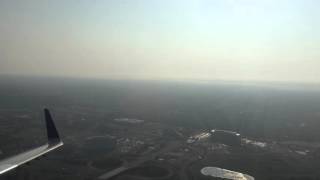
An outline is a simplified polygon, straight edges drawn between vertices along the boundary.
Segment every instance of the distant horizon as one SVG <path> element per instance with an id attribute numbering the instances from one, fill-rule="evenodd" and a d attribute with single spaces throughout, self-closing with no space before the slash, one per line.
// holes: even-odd
<path id="1" fill-rule="evenodd" d="M 69 1 L 31 0 L 27 1 L 11 0 L 2 0 L 0 4 L 0 38 L 3 42 L 0 46 L 0 72 L 12 74 L 36 74 L 44 76 L 87 77 L 122 79 L 169 79 L 179 80 L 192 79 L 237 81 L 296 82 L 320 83 L 320 49 L 320 13 L 318 9 L 320 1 L 308 0 L 211 0 L 168 0 L 158 1 L 154 0 L 92 1 L 83 0 Z"/>
<path id="2" fill-rule="evenodd" d="M 304 85 L 314 87 L 320 87 L 320 82 L 293 81 L 279 81 L 257 80 L 235 80 L 229 79 L 231 80 L 221 79 L 205 79 L 187 78 L 183 79 L 173 78 L 141 78 L 133 77 L 129 78 L 125 77 L 91 77 L 85 76 L 81 77 L 77 76 L 52 75 L 27 74 L 16 74 L 4 73 L 0 73 L 0 78 L 10 77 L 15 78 L 31 78 L 55 79 L 60 80 L 58 79 L 71 80 L 82 80 L 105 81 L 103 80 L 110 81 L 144 81 L 167 82 L 176 82 L 198 84 L 215 84 L 213 83 L 232 84 L 253 85 L 253 84 L 260 85 L 290 85 L 303 87 L 300 85 Z"/>

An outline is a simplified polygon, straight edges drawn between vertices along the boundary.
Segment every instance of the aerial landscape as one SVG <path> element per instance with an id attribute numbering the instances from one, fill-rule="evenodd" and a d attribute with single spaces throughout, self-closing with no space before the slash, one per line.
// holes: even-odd
<path id="1" fill-rule="evenodd" d="M 11 180 L 30 179 L 70 179 L 116 179 L 215 179 L 210 174 L 214 167 L 242 173 L 255 179 L 318 179 L 320 175 L 318 171 L 320 156 L 320 133 L 319 129 L 320 105 L 319 87 L 307 85 L 303 89 L 296 85 L 276 84 L 265 85 L 228 82 L 194 83 L 174 82 L 96 80 L 20 77 L 2 77 L 0 82 L 1 138 L 1 158 L 9 156 L 45 142 L 45 132 L 42 120 L 42 110 L 45 106 L 51 110 L 65 145 L 60 149 L 39 160 L 18 168 L 1 178 Z"/>
<path id="2" fill-rule="evenodd" d="M 320 1 L 314 0 L 106 0 L 26 0 L 0 0 L 0 180 L 224 180 L 320 180 L 320 20 Z"/>

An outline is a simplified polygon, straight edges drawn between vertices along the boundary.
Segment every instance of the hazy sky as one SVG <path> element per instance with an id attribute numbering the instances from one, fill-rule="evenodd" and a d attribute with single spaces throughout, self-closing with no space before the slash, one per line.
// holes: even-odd
<path id="1" fill-rule="evenodd" d="M 316 0 L 50 0 L 0 0 L 0 73 L 35 74 L 41 75 L 116 78 L 145 78 L 200 79 L 253 80 L 304 81 L 320 82 L 320 1 Z"/>

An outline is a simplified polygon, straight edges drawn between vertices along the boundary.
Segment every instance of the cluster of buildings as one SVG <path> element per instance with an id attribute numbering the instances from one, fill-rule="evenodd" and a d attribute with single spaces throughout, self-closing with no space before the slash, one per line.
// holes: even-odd
<path id="1" fill-rule="evenodd" d="M 210 132 L 206 132 L 200 133 L 190 137 L 187 141 L 187 143 L 192 143 L 206 139 L 208 139 L 212 142 L 216 143 L 220 143 L 232 146 L 240 146 L 241 144 L 241 135 L 238 133 L 232 131 L 222 130 L 211 130 Z"/>

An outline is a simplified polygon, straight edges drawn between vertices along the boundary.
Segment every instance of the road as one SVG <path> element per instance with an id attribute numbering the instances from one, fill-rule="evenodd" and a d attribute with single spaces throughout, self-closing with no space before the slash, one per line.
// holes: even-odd
<path id="1" fill-rule="evenodd" d="M 181 142 L 175 141 L 168 143 L 166 146 L 158 151 L 157 151 L 141 157 L 136 161 L 129 163 L 118 168 L 112 170 L 98 177 L 98 179 L 102 180 L 106 180 L 111 178 L 130 169 L 140 166 L 142 164 L 147 161 L 155 159 L 157 156 L 163 153 L 169 152 L 181 146 Z"/>

